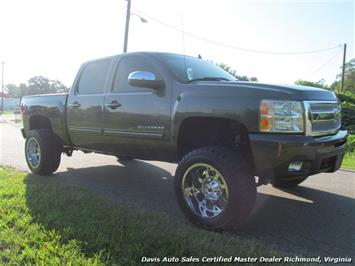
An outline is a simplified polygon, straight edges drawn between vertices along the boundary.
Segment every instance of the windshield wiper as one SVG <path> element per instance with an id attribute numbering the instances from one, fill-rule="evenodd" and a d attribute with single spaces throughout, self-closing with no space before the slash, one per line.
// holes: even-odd
<path id="1" fill-rule="evenodd" d="M 196 81 L 232 81 L 228 79 L 223 77 L 201 77 L 203 78 L 198 78 L 190 80 L 187 82 L 190 83 Z"/>

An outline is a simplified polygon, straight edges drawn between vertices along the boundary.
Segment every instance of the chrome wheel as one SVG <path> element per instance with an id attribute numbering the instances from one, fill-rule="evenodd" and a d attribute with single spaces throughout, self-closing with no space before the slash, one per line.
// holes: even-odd
<path id="1" fill-rule="evenodd" d="M 184 198 L 189 208 L 196 214 L 204 218 L 213 218 L 219 215 L 224 211 L 228 204 L 229 198 L 229 193 L 227 183 L 221 173 L 217 169 L 210 165 L 205 163 L 196 163 L 189 167 L 184 174 L 182 180 L 182 190 Z"/>
<path id="2" fill-rule="evenodd" d="M 34 138 L 33 137 L 29 139 L 27 143 L 26 153 L 27 155 L 27 159 L 32 168 L 36 168 L 39 166 L 41 159 L 41 152 L 39 142 Z"/>

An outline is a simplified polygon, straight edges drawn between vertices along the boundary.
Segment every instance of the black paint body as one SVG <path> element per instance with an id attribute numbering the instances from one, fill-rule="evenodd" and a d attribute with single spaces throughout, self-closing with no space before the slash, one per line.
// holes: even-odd
<path id="1" fill-rule="evenodd" d="M 202 117 L 227 119 L 240 123 L 247 129 L 255 168 L 255 175 L 273 177 L 286 175 L 289 162 L 301 159 L 308 162 L 307 175 L 314 174 L 320 171 L 319 162 L 321 158 L 335 156 L 336 160 L 333 168 L 326 171 L 334 171 L 339 168 L 346 146 L 347 131 L 340 131 L 335 135 L 316 138 L 302 134 L 280 134 L 260 133 L 259 128 L 259 111 L 260 101 L 264 99 L 287 100 L 299 100 L 332 101 L 336 100 L 334 93 L 322 89 L 300 86 L 276 85 L 248 82 L 201 81 L 185 84 L 177 81 L 159 59 L 160 53 L 149 53 L 141 52 L 110 57 L 111 63 L 103 93 L 84 95 L 77 94 L 75 89 L 85 64 L 80 69 L 69 94 L 30 96 L 23 98 L 22 103 L 24 110 L 23 121 L 24 125 L 23 134 L 27 135 L 30 129 L 30 119 L 37 116 L 48 118 L 54 133 L 60 138 L 64 146 L 75 149 L 86 150 L 107 154 L 123 155 L 141 159 L 175 162 L 179 161 L 178 152 L 178 136 L 181 125 L 185 119 Z M 142 57 L 151 62 L 157 69 L 165 84 L 164 88 L 160 90 L 148 89 L 141 92 L 126 92 L 118 93 L 112 91 L 115 71 L 121 60 L 128 56 Z M 116 101 L 120 106 L 116 108 L 110 108 L 105 105 Z M 81 106 L 74 106 L 77 102 Z"/>

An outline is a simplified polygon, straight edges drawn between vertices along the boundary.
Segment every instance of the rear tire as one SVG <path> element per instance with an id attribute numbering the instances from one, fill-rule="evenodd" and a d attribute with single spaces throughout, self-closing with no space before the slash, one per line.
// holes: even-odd
<path id="1" fill-rule="evenodd" d="M 41 175 L 47 175 L 51 174 L 57 170 L 60 164 L 62 148 L 57 139 L 51 130 L 40 129 L 38 130 L 31 130 L 28 135 L 26 139 L 25 146 L 25 155 L 27 164 L 29 168 L 33 173 Z"/>
<path id="2" fill-rule="evenodd" d="M 256 196 L 256 185 L 255 180 L 249 169 L 248 165 L 242 157 L 234 151 L 220 146 L 211 146 L 197 149 L 189 153 L 182 159 L 177 168 L 175 176 L 174 184 L 177 201 L 184 214 L 191 222 L 195 224 L 211 230 L 236 228 L 244 222 L 248 216 L 254 204 Z"/>
<path id="3" fill-rule="evenodd" d="M 302 177 L 290 179 L 278 179 L 274 180 L 273 184 L 272 185 L 277 188 L 281 188 L 286 189 L 295 187 L 304 181 L 309 177 L 307 176 L 302 176 Z"/>

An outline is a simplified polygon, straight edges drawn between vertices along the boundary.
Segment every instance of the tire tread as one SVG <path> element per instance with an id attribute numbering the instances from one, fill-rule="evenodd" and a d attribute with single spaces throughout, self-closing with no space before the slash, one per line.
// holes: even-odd
<path id="1" fill-rule="evenodd" d="M 175 192 L 178 202 L 185 215 L 192 222 L 207 229 L 231 229 L 236 228 L 244 222 L 251 210 L 254 204 L 256 195 L 256 186 L 255 181 L 249 169 L 249 164 L 243 159 L 241 155 L 234 150 L 220 146 L 209 146 L 194 150 L 183 157 L 176 171 L 175 180 L 174 179 Z M 233 183 L 230 187 L 238 190 L 238 193 L 230 193 L 234 198 L 230 199 L 235 206 L 235 212 L 228 211 L 223 220 L 219 221 L 218 224 L 207 224 L 200 219 L 196 219 L 196 215 L 191 212 L 187 207 L 180 188 L 181 184 L 181 177 L 183 176 L 185 167 L 191 161 L 196 158 L 204 158 L 214 163 L 224 174 L 225 178 L 231 177 L 229 182 Z"/>
<path id="2" fill-rule="evenodd" d="M 31 130 L 26 139 L 25 152 L 27 157 L 26 146 L 27 148 L 27 142 L 28 138 L 32 137 L 36 138 L 39 143 L 41 151 L 41 158 L 40 165 L 36 168 L 31 167 L 26 158 L 27 163 L 31 171 L 36 174 L 43 175 L 47 175 L 51 174 L 57 170 L 59 166 L 61 158 L 61 153 L 62 151 L 61 146 L 55 137 L 55 136 L 51 130 L 41 129 L 37 130 Z"/>

